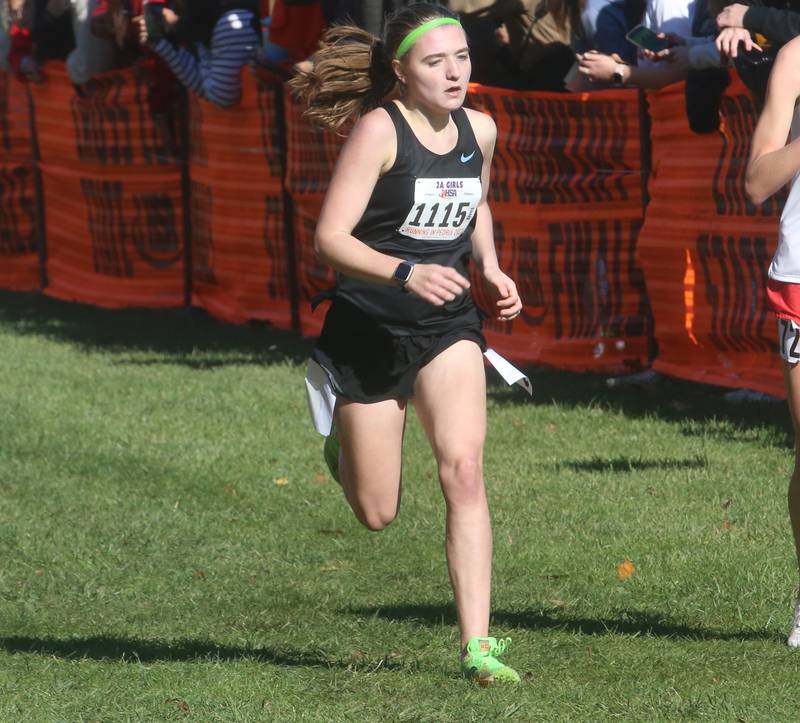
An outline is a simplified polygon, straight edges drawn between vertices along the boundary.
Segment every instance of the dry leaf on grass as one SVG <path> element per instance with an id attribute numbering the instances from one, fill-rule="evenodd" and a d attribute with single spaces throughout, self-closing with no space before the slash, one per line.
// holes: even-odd
<path id="1" fill-rule="evenodd" d="M 190 713 L 190 707 L 188 703 L 184 700 L 178 699 L 167 699 L 164 703 L 174 705 L 177 709 L 186 714 Z"/>
<path id="2" fill-rule="evenodd" d="M 619 580 L 623 581 L 629 579 L 634 572 L 636 568 L 630 560 L 626 558 L 623 562 L 617 565 L 617 572 Z"/>
<path id="3" fill-rule="evenodd" d="M 275 477 L 277 478 L 273 478 L 273 483 L 277 486 L 284 486 L 288 485 L 289 481 L 287 477 Z"/>

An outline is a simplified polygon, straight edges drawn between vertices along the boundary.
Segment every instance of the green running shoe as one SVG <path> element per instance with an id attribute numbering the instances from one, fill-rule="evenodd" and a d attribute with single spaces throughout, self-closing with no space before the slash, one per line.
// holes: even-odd
<path id="1" fill-rule="evenodd" d="M 340 446 L 335 428 L 332 424 L 330 433 L 325 439 L 323 450 L 324 459 L 332 477 L 337 483 L 341 485 L 339 474 L 339 466 Z"/>
<path id="2" fill-rule="evenodd" d="M 471 680 L 485 686 L 491 685 L 495 683 L 504 683 L 515 684 L 520 682 L 520 677 L 516 671 L 498 660 L 497 657 L 504 654 L 511 641 L 510 637 L 498 640 L 492 637 L 473 637 L 468 642 L 466 655 L 461 662 L 461 667 L 465 676 Z"/>

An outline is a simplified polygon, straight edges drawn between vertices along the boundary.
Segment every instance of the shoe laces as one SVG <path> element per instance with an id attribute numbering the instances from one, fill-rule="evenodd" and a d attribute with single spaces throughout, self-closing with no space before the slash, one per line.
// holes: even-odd
<path id="1" fill-rule="evenodd" d="M 490 650 L 489 654 L 494 657 L 498 657 L 503 655 L 511 642 L 511 638 L 502 638 L 497 640 L 495 645 Z"/>

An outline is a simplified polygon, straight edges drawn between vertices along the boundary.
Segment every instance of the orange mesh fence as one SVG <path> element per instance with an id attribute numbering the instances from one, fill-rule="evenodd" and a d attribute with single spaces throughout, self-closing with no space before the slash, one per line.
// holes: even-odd
<path id="1" fill-rule="evenodd" d="M 744 387 L 781 395 L 783 387 L 778 358 L 776 328 L 765 298 L 766 273 L 777 239 L 778 216 L 784 199 L 779 196 L 756 208 L 744 197 L 744 171 L 757 112 L 745 87 L 737 81 L 726 90 L 721 107 L 722 123 L 718 134 L 696 135 L 689 130 L 685 115 L 682 84 L 649 95 L 653 145 L 653 171 L 650 181 L 651 201 L 638 243 L 654 315 L 658 354 L 653 367 L 667 374 L 696 381 L 734 387 Z"/>
<path id="2" fill-rule="evenodd" d="M 159 174 L 157 184 L 150 169 L 129 168 L 124 176 L 42 164 L 44 192 L 47 202 L 48 271 L 49 285 L 45 292 L 55 297 L 111 307 L 136 306 L 161 307 L 179 305 L 183 298 L 183 221 L 180 171 Z"/>
<path id="3" fill-rule="evenodd" d="M 288 329 L 292 322 L 291 272 L 284 227 L 281 123 L 282 86 L 270 77 L 257 76 L 248 68 L 242 74 L 242 101 L 233 109 L 220 109 L 192 95 L 190 102 L 190 199 L 192 234 L 192 302 L 225 321 L 242 322 L 251 319 L 264 320 Z"/>
<path id="4" fill-rule="evenodd" d="M 85 85 L 83 93 L 79 95 L 70 81 L 63 63 L 51 62 L 45 66 L 46 82 L 30 85 L 34 101 L 37 136 L 41 162 L 71 167 L 82 165 L 99 166 L 104 168 L 139 166 L 174 166 L 180 162 L 180 154 L 176 144 L 177 133 L 173 123 L 165 116 L 151 114 L 147 101 L 148 85 L 132 68 L 110 73 L 95 78 Z M 154 168 L 154 183 L 158 183 Z"/>
<path id="5" fill-rule="evenodd" d="M 0 288 L 16 290 L 31 290 L 39 288 L 39 252 L 36 198 L 28 96 L 26 86 L 8 74 L 0 73 Z"/>
<path id="6" fill-rule="evenodd" d="M 681 84 L 647 96 L 653 148 L 647 214 L 643 219 L 641 101 L 635 91 L 607 91 L 572 96 L 471 87 L 470 104 L 493 115 L 498 129 L 490 198 L 501 265 L 517 282 L 526 308 L 510 326 L 486 320 L 489 343 L 513 359 L 571 369 L 613 372 L 644 366 L 652 353 L 654 319 L 658 370 L 683 378 L 782 394 L 773 320 L 765 302 L 766 270 L 776 242 L 781 195 L 758 208 L 744 198 L 743 173 L 757 112 L 743 86 L 735 81 L 723 97 L 721 130 L 701 137 L 688 130 Z M 47 83 L 26 87 L 0 74 L 0 288 L 35 288 L 38 284 L 37 205 L 43 197 L 47 244 L 47 294 L 107 306 L 171 306 L 184 301 L 184 211 L 190 212 L 192 302 L 229 321 L 260 319 L 288 328 L 295 313 L 303 334 L 319 333 L 325 310 L 311 314 L 311 299 L 333 286 L 334 274 L 313 256 L 313 233 L 342 138 L 312 129 L 284 86 L 245 70 L 241 106 L 224 111 L 193 98 L 190 104 L 189 165 L 182 165 L 180 149 L 164 119 L 150 117 L 145 88 L 132 70 L 102 76 L 78 97 L 61 64 L 47 65 Z M 43 194 L 38 197 L 28 114 L 30 92 L 35 115 Z M 472 289 L 480 306 L 491 312 L 493 304 L 477 280 Z"/>
<path id="7" fill-rule="evenodd" d="M 159 307 L 181 305 L 184 297 L 183 230 L 183 197 L 179 155 L 165 118 L 151 116 L 145 99 L 146 87 L 131 69 L 94 78 L 79 96 L 67 77 L 63 64 L 47 64 L 47 82 L 31 86 L 41 161 L 47 247 L 47 295 L 109 307 L 128 306 Z"/>
<path id="8" fill-rule="evenodd" d="M 647 362 L 650 316 L 644 280 L 636 252 L 636 242 L 642 219 L 642 180 L 638 94 L 631 90 L 567 96 L 559 94 L 525 93 L 475 86 L 470 95 L 470 104 L 493 115 L 499 131 L 492 171 L 491 203 L 500 265 L 515 280 L 525 306 L 520 317 L 509 325 L 489 318 L 484 325 L 491 346 L 515 359 L 578 370 L 617 371 L 640 367 Z M 494 307 L 477 282 L 472 285 L 477 301 L 488 312 Z"/>
<path id="9" fill-rule="evenodd" d="M 304 335 L 317 335 L 321 329 L 325 314 L 325 305 L 312 312 L 311 303 L 316 295 L 333 287 L 335 280 L 333 272 L 316 259 L 313 249 L 313 235 L 324 195 L 340 148 L 345 139 L 333 133 L 321 131 L 312 126 L 302 115 L 302 108 L 292 97 L 287 87 L 285 94 L 285 107 L 287 154 L 286 188 L 291 199 L 291 218 L 295 249 L 300 329 Z"/>

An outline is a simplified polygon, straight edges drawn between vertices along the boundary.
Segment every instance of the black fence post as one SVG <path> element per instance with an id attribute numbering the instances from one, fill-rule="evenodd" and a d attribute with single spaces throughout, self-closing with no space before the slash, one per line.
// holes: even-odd
<path id="1" fill-rule="evenodd" d="M 46 221 L 43 184 L 40 165 L 41 158 L 35 115 L 35 106 L 29 84 L 26 82 L 26 89 L 28 104 L 30 139 L 31 137 L 32 163 L 36 211 L 38 258 L 39 262 L 39 281 L 40 291 L 44 291 L 48 284 L 47 271 Z"/>
<path id="2" fill-rule="evenodd" d="M 183 218 L 184 251 L 183 255 L 184 269 L 184 308 L 190 308 L 192 304 L 193 273 L 192 240 L 192 222 L 191 218 L 192 202 L 190 167 L 191 149 L 190 137 L 191 133 L 190 117 L 190 104 L 188 98 L 188 93 L 184 90 L 181 95 L 179 119 L 181 178 Z"/>
<path id="3" fill-rule="evenodd" d="M 299 311 L 300 297 L 297 270 L 297 260 L 294 233 L 294 212 L 293 201 L 288 186 L 288 140 L 286 116 L 286 106 L 283 93 L 284 88 L 283 84 L 276 84 L 276 116 L 278 120 L 277 135 L 281 158 L 282 190 L 284 217 L 284 237 L 287 256 L 291 313 L 291 327 L 296 333 L 300 333 L 300 315 Z"/>
<path id="4" fill-rule="evenodd" d="M 651 118 L 649 114 L 649 106 L 645 90 L 640 88 L 638 92 L 639 125 L 640 145 L 641 188 L 642 200 L 642 225 L 639 232 L 640 233 L 645 221 L 650 198 L 648 185 L 652 169 L 652 161 Z M 651 302 L 647 293 L 647 306 L 646 319 L 648 364 L 650 367 L 658 355 L 658 344 L 655 333 L 655 321 Z M 644 281 L 646 291 L 646 278 Z"/>

